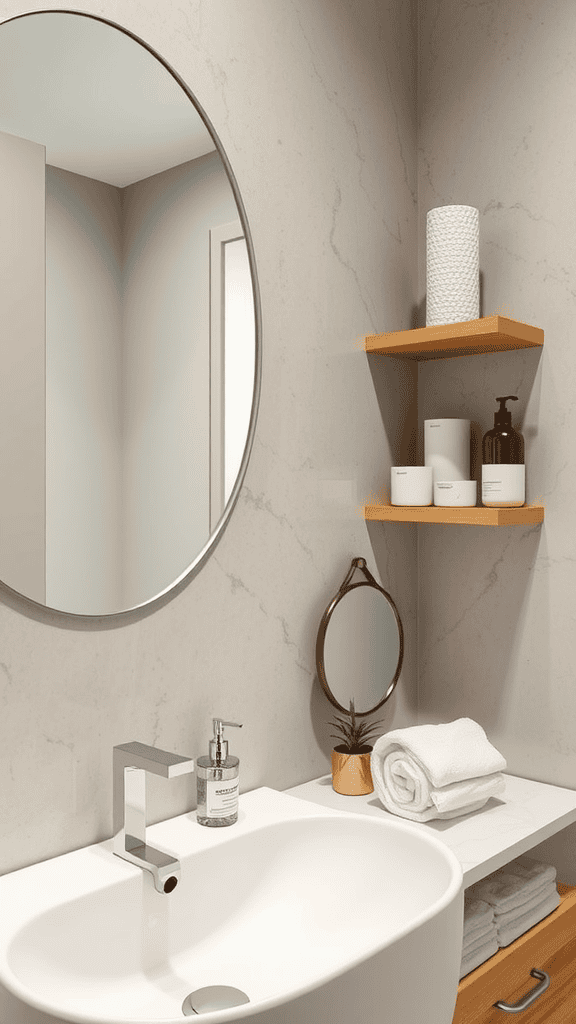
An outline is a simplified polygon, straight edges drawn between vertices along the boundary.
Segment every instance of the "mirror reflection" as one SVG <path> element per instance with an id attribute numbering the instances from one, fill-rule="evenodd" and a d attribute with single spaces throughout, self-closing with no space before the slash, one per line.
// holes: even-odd
<path id="1" fill-rule="evenodd" d="M 351 700 L 357 715 L 367 715 L 381 707 L 392 694 L 400 674 L 403 657 L 403 633 L 401 621 L 392 598 L 376 581 L 369 571 L 363 558 L 356 558 L 337 594 L 327 608 L 322 619 L 317 637 L 316 660 L 319 680 L 329 701 L 342 712 L 349 714 Z M 357 569 L 364 574 L 365 579 L 351 582 Z"/>
<path id="2" fill-rule="evenodd" d="M 79 614 L 104 615 L 144 604 L 165 591 L 192 569 L 228 517 L 240 471 L 244 469 L 255 397 L 256 349 L 254 289 L 243 223 L 227 169 L 187 91 L 151 51 L 123 31 L 92 16 L 44 11 L 0 24 L 0 223 L 0 306 L 3 318 L 0 411 L 0 477 L 4 485 L 0 514 L 0 579 L 18 592 L 52 608 Z"/>

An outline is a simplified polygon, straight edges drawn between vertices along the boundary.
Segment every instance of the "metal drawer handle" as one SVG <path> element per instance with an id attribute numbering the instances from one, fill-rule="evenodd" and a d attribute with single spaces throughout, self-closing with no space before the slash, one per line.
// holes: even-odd
<path id="1" fill-rule="evenodd" d="M 513 1004 L 509 1004 L 503 1001 L 499 1000 L 493 1006 L 510 1013 L 518 1013 L 528 1008 L 539 996 L 543 994 L 550 984 L 550 976 L 545 972 L 534 968 L 530 971 L 530 975 L 541 982 L 523 998 L 519 1001 Z"/>

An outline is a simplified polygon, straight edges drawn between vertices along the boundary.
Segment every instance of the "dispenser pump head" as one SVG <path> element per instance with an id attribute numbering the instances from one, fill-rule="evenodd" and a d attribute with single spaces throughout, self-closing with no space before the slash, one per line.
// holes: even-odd
<path id="1" fill-rule="evenodd" d="M 228 742 L 223 739 L 224 726 L 229 727 L 229 726 L 241 728 L 242 724 L 222 720 L 218 718 L 213 718 L 214 738 L 210 741 L 209 748 L 209 755 L 212 762 L 216 764 L 226 760 L 228 756 Z"/>
<path id="2" fill-rule="evenodd" d="M 517 396 L 508 395 L 510 396 L 498 397 L 495 400 L 500 403 L 500 407 L 496 412 L 494 418 L 494 426 L 502 428 L 512 428 L 512 416 L 510 411 L 506 407 L 506 402 L 509 400 L 518 400 Z"/>

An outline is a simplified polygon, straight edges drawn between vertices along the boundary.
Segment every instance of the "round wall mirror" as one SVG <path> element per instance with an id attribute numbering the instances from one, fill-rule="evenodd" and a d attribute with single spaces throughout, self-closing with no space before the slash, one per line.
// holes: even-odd
<path id="1" fill-rule="evenodd" d="M 260 374 L 259 309 L 253 250 L 239 192 L 225 155 L 207 117 L 177 74 L 148 46 L 107 20 L 77 12 L 45 11 L 23 15 L 0 23 L 0 306 L 2 313 L 0 393 L 0 581 L 40 605 L 79 615 L 107 615 L 146 605 L 200 568 L 224 529 L 238 496 L 254 433 Z"/>
<path id="2" fill-rule="evenodd" d="M 316 662 L 319 681 L 329 701 L 341 712 L 349 715 L 352 700 L 357 716 L 365 716 L 377 710 L 389 699 L 398 681 L 403 661 L 403 632 L 400 618 L 392 598 L 376 581 L 369 571 L 363 558 L 355 558 L 347 575 L 338 592 L 328 606 L 321 621 L 316 643 Z M 351 582 L 357 569 L 363 573 L 365 579 Z"/>

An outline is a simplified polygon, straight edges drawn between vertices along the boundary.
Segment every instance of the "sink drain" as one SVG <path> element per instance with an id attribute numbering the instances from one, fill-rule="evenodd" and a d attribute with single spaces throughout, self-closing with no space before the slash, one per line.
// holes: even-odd
<path id="1" fill-rule="evenodd" d="M 182 1011 L 185 1016 L 189 1016 L 232 1007 L 244 1004 L 250 1001 L 248 996 L 242 991 L 234 987 L 221 985 L 204 987 L 194 991 L 186 997 L 182 1005 Z"/>

